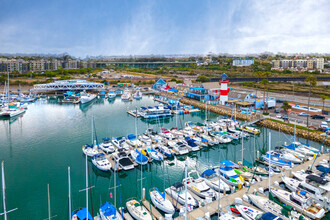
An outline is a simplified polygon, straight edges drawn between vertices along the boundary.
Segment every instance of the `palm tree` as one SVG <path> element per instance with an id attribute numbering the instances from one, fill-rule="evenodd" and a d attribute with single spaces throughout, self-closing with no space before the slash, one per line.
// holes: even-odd
<path id="1" fill-rule="evenodd" d="M 330 97 L 329 97 L 325 95 L 320 95 L 320 97 L 323 103 L 323 109 L 322 109 L 324 112 L 325 99 L 330 99 Z"/>
<path id="2" fill-rule="evenodd" d="M 264 80 L 260 81 L 260 85 L 261 83 L 264 87 L 264 91 L 263 104 L 263 113 L 265 113 L 266 103 L 266 93 L 265 95 L 266 91 L 266 88 L 269 83 L 270 82 L 266 79 L 262 79 Z"/>
<path id="3" fill-rule="evenodd" d="M 308 105 L 308 116 L 310 112 L 309 113 L 310 104 L 311 88 L 311 87 L 316 85 L 317 81 L 317 80 L 314 76 L 310 76 L 306 78 L 305 81 L 307 83 L 309 83 L 309 90 Z M 307 118 L 307 129 L 309 126 L 309 115 Z M 308 131 L 308 136 L 307 140 L 309 140 L 309 128 Z"/>

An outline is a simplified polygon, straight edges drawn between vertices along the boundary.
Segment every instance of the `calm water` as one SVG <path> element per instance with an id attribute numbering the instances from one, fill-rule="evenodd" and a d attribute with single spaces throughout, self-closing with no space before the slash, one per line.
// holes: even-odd
<path id="1" fill-rule="evenodd" d="M 85 159 L 80 147 L 87 143 L 91 144 L 91 118 L 94 114 L 97 134 L 99 140 L 103 137 L 123 136 L 135 132 L 135 123 L 137 123 L 138 134 L 144 132 L 149 126 L 159 131 L 160 127 L 170 128 L 176 126 L 180 128 L 185 121 L 202 122 L 205 118 L 205 112 L 201 112 L 190 115 L 183 115 L 158 122 L 148 123 L 134 118 L 126 113 L 127 109 L 133 109 L 140 106 L 157 105 L 151 97 L 144 96 L 142 100 L 124 103 L 119 98 L 111 102 L 102 99 L 95 101 L 92 105 L 83 106 L 68 104 L 49 103 L 40 101 L 29 105 L 28 111 L 22 116 L 14 120 L 0 120 L 0 159 L 5 161 L 7 209 L 18 208 L 18 210 L 9 214 L 10 219 L 44 219 L 48 217 L 47 202 L 47 184 L 50 184 L 51 213 L 58 216 L 54 219 L 68 219 L 68 188 L 67 167 L 71 166 L 72 210 L 85 206 L 85 193 L 78 190 L 85 188 Z M 184 178 L 184 161 L 189 160 L 189 170 L 195 169 L 201 172 L 211 165 L 218 165 L 220 160 L 228 159 L 234 161 L 241 160 L 241 143 L 224 145 L 223 147 L 217 146 L 165 163 L 165 172 L 162 163 L 154 162 L 143 168 L 143 185 L 147 192 L 154 186 L 163 189 L 164 178 L 166 187 Z M 113 185 L 113 172 L 104 173 L 95 169 L 89 161 L 90 185 L 95 186 L 92 190 L 93 207 L 95 216 L 101 202 L 109 201 L 113 202 L 109 195 L 113 190 L 109 190 Z M 119 172 L 120 188 L 121 196 L 117 195 L 117 205 L 124 204 L 128 198 L 141 196 L 139 179 L 141 174 L 141 169 L 137 168 L 127 172 L 123 171 Z M 251 161 L 255 158 L 255 148 L 258 149 L 267 144 L 267 129 L 262 128 L 262 134 L 244 141 L 244 158 Z M 272 147 L 289 141 L 293 137 L 278 132 L 269 130 L 272 134 Z M 209 113 L 207 118 L 216 119 L 217 114 Z M 313 145 L 319 147 L 319 144 L 313 143 Z M 2 212 L 2 199 L 0 211 Z"/>

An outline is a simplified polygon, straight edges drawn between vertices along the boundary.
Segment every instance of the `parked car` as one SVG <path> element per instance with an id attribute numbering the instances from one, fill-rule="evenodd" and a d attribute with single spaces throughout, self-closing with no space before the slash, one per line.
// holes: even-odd
<path id="1" fill-rule="evenodd" d="M 300 115 L 298 116 L 308 116 L 310 115 L 304 112 L 302 112 L 298 114 Z"/>
<path id="2" fill-rule="evenodd" d="M 283 120 L 288 120 L 288 115 L 283 115 L 282 119 L 283 117 Z"/>
<path id="3" fill-rule="evenodd" d="M 311 118 L 314 119 L 325 119 L 325 116 L 319 115 L 312 115 Z"/>
<path id="4" fill-rule="evenodd" d="M 324 128 L 328 127 L 328 123 L 325 121 L 321 122 L 321 123 L 320 127 Z"/>
<path id="5" fill-rule="evenodd" d="M 282 117 L 282 115 L 281 114 L 277 114 L 276 117 L 277 118 L 281 119 Z"/>
<path id="6" fill-rule="evenodd" d="M 274 112 L 277 113 L 279 113 L 279 111 L 280 113 L 279 108 L 276 108 Z"/>
<path id="7" fill-rule="evenodd" d="M 326 122 L 330 122 L 330 118 L 327 118 Z"/>

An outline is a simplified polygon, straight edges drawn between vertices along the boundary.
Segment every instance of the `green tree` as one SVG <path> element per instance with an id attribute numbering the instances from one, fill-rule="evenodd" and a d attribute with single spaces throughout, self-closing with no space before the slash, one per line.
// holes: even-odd
<path id="1" fill-rule="evenodd" d="M 209 82 L 210 80 L 207 76 L 201 75 L 197 77 L 196 81 L 199 82 Z"/>
<path id="2" fill-rule="evenodd" d="M 309 115 L 310 101 L 311 91 L 311 87 L 316 85 L 317 81 L 317 80 L 314 76 L 310 76 L 306 78 L 305 81 L 305 82 L 309 84 L 309 90 L 308 105 L 308 113 Z M 309 117 L 307 117 L 307 129 L 309 126 Z M 308 131 L 308 136 L 307 140 L 309 140 L 309 128 Z"/>
<path id="3" fill-rule="evenodd" d="M 263 103 L 263 113 L 265 113 L 266 103 L 266 89 L 269 83 L 270 82 L 266 79 L 264 79 L 259 82 L 259 83 L 263 85 L 264 86 L 264 90 Z"/>
<path id="4" fill-rule="evenodd" d="M 292 108 L 292 106 L 287 103 L 289 102 L 285 101 L 284 101 L 281 107 L 287 114 L 287 111 Z"/>
<path id="5" fill-rule="evenodd" d="M 330 99 L 330 97 L 325 95 L 320 95 L 320 97 L 323 103 L 323 111 L 324 109 L 325 101 L 326 99 Z"/>

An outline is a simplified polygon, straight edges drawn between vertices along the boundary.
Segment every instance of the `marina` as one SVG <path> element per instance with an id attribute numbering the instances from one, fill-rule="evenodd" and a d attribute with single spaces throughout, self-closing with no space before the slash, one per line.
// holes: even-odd
<path id="1" fill-rule="evenodd" d="M 20 191 L 19 184 L 10 176 L 6 178 L 7 184 L 7 205 L 12 206 L 19 206 L 19 210 L 10 214 L 18 219 L 23 219 L 21 208 L 25 211 L 24 215 L 36 216 L 35 212 L 24 209 L 20 203 L 13 199 L 13 191 L 23 194 L 26 199 L 30 200 L 33 207 L 42 209 L 42 201 L 37 197 L 42 197 L 43 193 L 39 189 L 50 182 L 51 190 L 56 190 L 57 194 L 52 196 L 52 212 L 59 216 L 67 216 L 66 212 L 61 205 L 66 198 L 65 170 L 67 166 L 71 167 L 73 189 L 72 193 L 73 207 L 83 207 L 84 201 L 84 195 L 80 193 L 78 189 L 84 188 L 84 158 L 80 146 L 90 142 L 91 130 L 91 118 L 95 117 L 94 137 L 98 137 L 99 141 L 105 137 L 118 137 L 130 134 L 142 135 L 150 128 L 161 134 L 163 128 L 167 128 L 170 132 L 172 127 L 180 128 L 175 134 L 179 135 L 181 129 L 186 127 L 186 134 L 190 134 L 192 129 L 198 132 L 207 116 L 208 121 L 218 121 L 218 115 L 210 112 L 201 111 L 194 114 L 179 114 L 169 118 L 163 118 L 156 121 L 141 121 L 129 116 L 121 109 L 133 109 L 142 106 L 155 106 L 160 104 L 154 101 L 152 96 L 143 96 L 142 100 L 135 100 L 131 102 L 124 102 L 117 98 L 113 100 L 102 99 L 98 98 L 89 104 L 74 105 L 70 104 L 63 105 L 54 101 L 38 101 L 28 105 L 29 111 L 13 120 L 1 120 L 1 138 L 5 139 L 9 145 L 0 144 L 2 152 L 1 159 L 6 161 L 6 175 L 14 171 L 11 165 L 19 155 L 25 154 L 34 159 L 38 155 L 42 156 L 41 164 L 57 164 L 56 166 L 48 166 L 47 170 L 31 165 L 28 173 L 34 166 L 32 176 L 36 179 L 41 176 L 47 176 L 49 180 L 38 182 L 32 182 L 27 186 L 33 193 L 28 194 L 24 191 Z M 207 147 L 202 147 L 197 151 L 192 151 L 184 155 L 177 155 L 162 162 L 149 159 L 147 164 L 142 166 L 131 159 L 135 169 L 129 170 L 124 170 L 116 164 L 111 153 L 106 153 L 105 157 L 111 165 L 111 171 L 106 172 L 99 170 L 89 161 L 88 165 L 93 203 L 91 200 L 89 212 L 95 216 L 100 203 L 96 200 L 109 201 L 118 208 L 132 196 L 141 197 L 140 185 L 142 181 L 146 193 L 151 187 L 168 187 L 184 178 L 184 163 L 188 162 L 188 171 L 196 170 L 200 173 L 211 166 L 217 166 L 220 160 L 230 160 L 236 162 L 241 160 L 241 152 L 242 144 L 241 140 L 233 140 L 229 143 Z M 259 135 L 250 134 L 248 138 L 244 138 L 244 159 L 251 161 L 257 160 L 257 151 L 261 151 L 267 144 L 267 133 L 272 132 L 272 149 L 283 144 L 281 137 L 290 143 L 294 138 L 266 128 L 253 127 L 261 131 Z M 188 219 L 207 218 L 217 213 L 218 209 L 218 201 L 207 202 L 195 194 L 189 189 L 191 195 L 199 204 L 206 203 L 201 207 L 188 212 Z M 222 210 L 227 212 L 226 207 L 235 203 L 235 198 L 240 197 L 247 191 L 248 187 L 244 188 L 226 196 L 222 195 L 221 204 Z M 151 203 L 149 193 L 145 194 L 142 203 L 155 219 L 165 218 L 164 214 Z M 176 207 L 177 211 L 172 218 L 185 219 L 178 214 L 184 207 L 173 199 L 169 194 L 165 192 L 164 196 Z M 248 192 L 258 191 L 260 187 L 267 188 L 268 184 L 267 179 L 252 185 Z M 19 148 L 30 136 L 39 138 L 35 139 L 27 150 Z M 109 185 L 113 185 L 115 175 L 120 184 L 120 189 L 115 190 L 109 190 Z M 314 161 L 310 160 L 306 163 L 294 167 L 292 171 L 304 169 Z M 32 121 L 41 127 L 36 130 L 24 132 L 32 126 Z M 64 162 L 60 165 L 55 162 L 56 158 L 50 155 L 60 155 Z M 46 109 L 48 114 L 43 117 L 50 118 L 44 123 L 38 116 L 44 113 Z M 281 182 L 281 175 L 277 174 L 272 177 L 272 182 Z M 51 135 L 46 139 L 42 139 L 44 133 L 46 129 Z M 123 215 L 125 219 L 132 219 L 125 209 Z M 67 154 L 61 154 L 59 149 L 66 149 Z M 117 201 L 113 201 L 113 193 L 117 193 Z M 309 142 L 315 147 L 319 148 L 320 144 Z M 315 163 L 327 157 L 323 154 Z M 26 162 L 22 161 L 18 166 L 26 166 Z M 62 120 L 66 120 L 66 126 L 61 125 Z M 141 170 L 143 174 L 143 179 L 139 181 Z M 146 151 L 148 144 L 141 148 Z M 100 148 L 97 153 L 105 153 Z M 15 136 L 20 136 L 20 139 L 14 139 Z M 21 174 L 19 178 L 26 178 Z M 24 180 L 31 182 L 31 178 Z M 45 214 L 41 211 L 40 217 Z M 105 113 L 112 111 L 111 115 Z M 290 171 L 285 171 L 288 176 Z M 127 191 L 127 186 L 132 189 Z"/>

